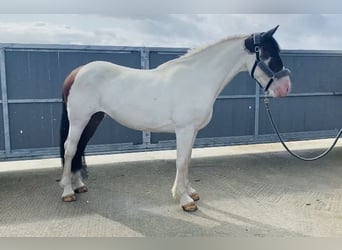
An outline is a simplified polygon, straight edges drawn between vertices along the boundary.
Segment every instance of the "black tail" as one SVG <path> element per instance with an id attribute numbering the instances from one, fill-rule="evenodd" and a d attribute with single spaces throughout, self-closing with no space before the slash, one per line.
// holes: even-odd
<path id="1" fill-rule="evenodd" d="M 81 169 L 85 169 L 86 167 L 84 159 L 84 152 L 87 144 L 91 138 L 94 134 L 98 126 L 104 117 L 104 112 L 97 112 L 91 117 L 87 125 L 82 134 L 78 144 L 76 153 L 72 161 L 71 171 L 74 173 Z M 63 167 L 64 165 L 64 152 L 65 154 L 64 144 L 67 138 L 69 130 L 69 122 L 67 110 L 65 102 L 63 101 L 62 115 L 61 119 L 60 134 L 60 155 L 62 162 Z"/>
<path id="2" fill-rule="evenodd" d="M 60 155 L 62 162 L 63 167 L 64 165 L 64 152 L 65 154 L 64 144 L 67 138 L 69 129 L 69 123 L 67 111 L 65 102 L 63 101 L 62 114 L 60 128 Z"/>

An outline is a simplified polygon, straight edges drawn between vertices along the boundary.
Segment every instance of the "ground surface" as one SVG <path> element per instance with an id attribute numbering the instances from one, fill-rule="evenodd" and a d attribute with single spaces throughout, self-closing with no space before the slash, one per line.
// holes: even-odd
<path id="1" fill-rule="evenodd" d="M 58 184 L 61 172 L 59 159 L 6 162 L 0 163 L 0 236 L 153 236 L 171 237 L 177 236 L 282 237 L 328 236 L 333 237 L 342 237 L 342 144 L 338 145 L 327 158 L 311 163 L 296 160 L 284 151 L 279 144 L 262 144 L 258 145 L 236 146 L 201 149 L 194 149 L 190 176 L 194 187 L 199 192 L 201 200 L 197 202 L 199 210 L 193 213 L 183 212 L 179 205 L 172 199 L 170 191 L 175 174 L 175 151 L 167 151 L 96 156 L 87 157 L 89 176 L 86 182 L 89 188 L 89 193 L 77 195 L 77 201 L 72 203 L 63 203 L 60 198 L 62 191 Z M 319 152 L 330 144 L 331 139 L 290 143 L 291 147 L 306 155 Z"/>

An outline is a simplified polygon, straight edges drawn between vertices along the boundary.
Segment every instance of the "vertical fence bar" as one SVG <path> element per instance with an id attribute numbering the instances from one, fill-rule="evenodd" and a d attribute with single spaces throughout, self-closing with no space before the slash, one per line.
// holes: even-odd
<path id="1" fill-rule="evenodd" d="M 141 69 L 145 69 L 146 70 L 150 68 L 149 61 L 149 52 L 150 52 L 148 48 L 142 48 L 141 51 Z M 142 131 L 142 141 L 144 145 L 146 145 L 147 148 L 151 143 L 151 132 L 149 131 Z"/>
<path id="2" fill-rule="evenodd" d="M 0 71 L 1 79 L 0 77 L 1 84 L 2 106 L 3 116 L 4 134 L 5 152 L 6 156 L 9 156 L 11 152 L 11 146 L 10 133 L 9 120 L 8 103 L 7 88 L 6 75 L 5 54 L 5 48 L 1 48 L 0 51 Z"/>
<path id="3" fill-rule="evenodd" d="M 259 84 L 255 84 L 256 88 L 255 93 L 255 112 L 254 129 L 254 140 L 257 140 L 259 135 L 259 128 L 260 110 L 260 89 L 258 85 Z"/>

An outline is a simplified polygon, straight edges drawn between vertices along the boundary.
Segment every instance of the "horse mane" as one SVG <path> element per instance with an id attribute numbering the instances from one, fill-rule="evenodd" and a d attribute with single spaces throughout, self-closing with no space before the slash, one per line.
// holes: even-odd
<path id="1" fill-rule="evenodd" d="M 179 62 L 186 60 L 191 57 L 197 54 L 204 52 L 213 47 L 224 43 L 230 41 L 232 41 L 248 37 L 248 35 L 237 35 L 233 36 L 230 36 L 222 39 L 214 43 L 212 43 L 201 46 L 194 48 L 189 49 L 185 54 L 175 59 L 169 61 L 165 63 L 160 65 L 158 68 L 165 66 L 170 65 L 174 63 Z"/>
<path id="2" fill-rule="evenodd" d="M 180 59 L 188 57 L 193 55 L 194 54 L 200 53 L 205 51 L 215 46 L 229 41 L 236 40 L 246 37 L 246 35 L 241 35 L 239 36 L 230 36 L 222 39 L 214 43 L 209 44 L 202 46 L 190 49 L 188 52 L 180 57 L 178 58 Z"/>

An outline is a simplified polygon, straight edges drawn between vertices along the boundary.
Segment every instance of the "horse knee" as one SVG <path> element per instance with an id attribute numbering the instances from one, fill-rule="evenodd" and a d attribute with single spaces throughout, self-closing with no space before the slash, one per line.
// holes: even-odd
<path id="1" fill-rule="evenodd" d="M 76 149 L 76 145 L 72 146 L 74 145 L 68 145 L 68 147 L 66 147 L 65 154 L 65 159 L 70 158 L 68 159 L 73 158 L 74 154 L 75 155 L 77 147 Z"/>
<path id="2" fill-rule="evenodd" d="M 65 148 L 65 153 L 64 151 L 65 157 L 72 157 L 76 154 L 77 148 L 78 143 L 80 139 L 81 132 L 76 133 L 78 134 L 72 133 L 70 133 L 70 134 L 65 142 L 64 146 Z M 80 131 L 82 131 L 81 128 Z"/>

